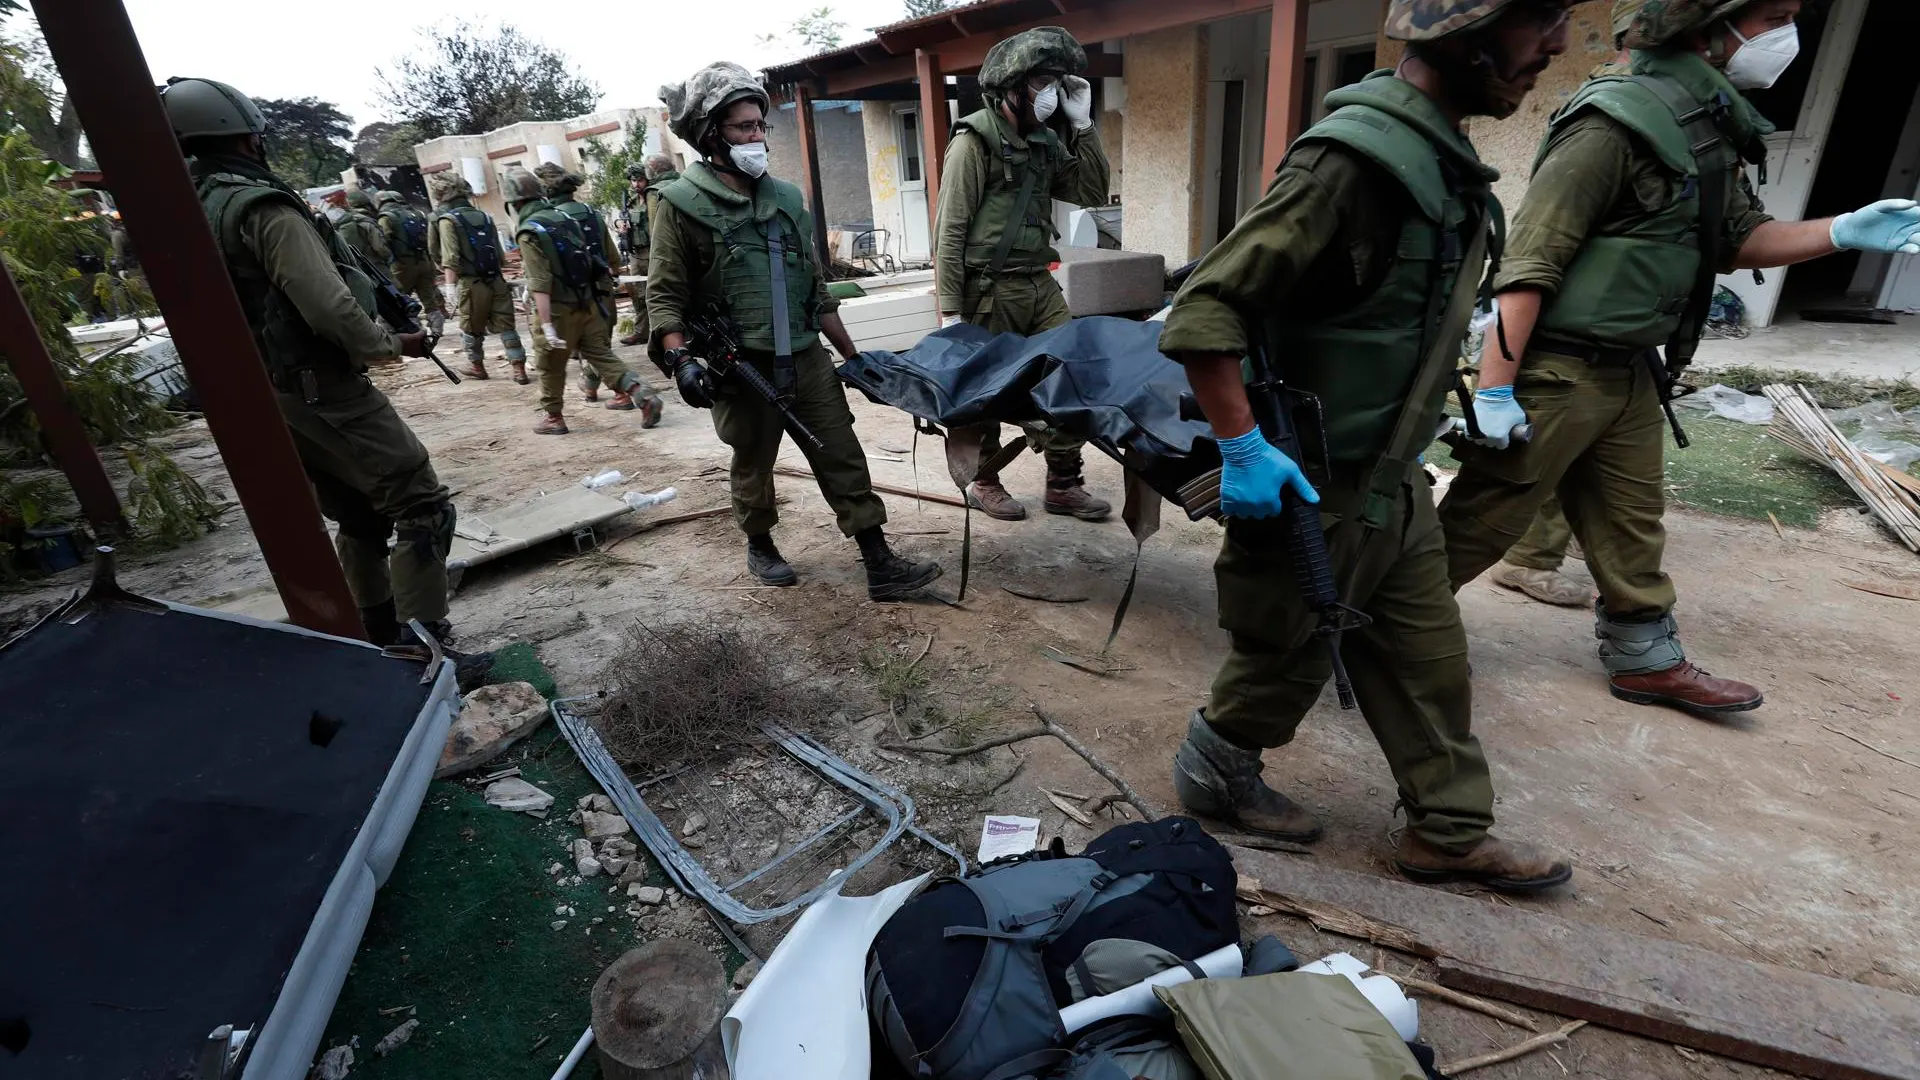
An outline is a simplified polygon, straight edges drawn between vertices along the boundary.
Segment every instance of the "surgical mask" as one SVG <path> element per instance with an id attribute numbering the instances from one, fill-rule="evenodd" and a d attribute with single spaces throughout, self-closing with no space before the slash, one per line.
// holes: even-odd
<path id="1" fill-rule="evenodd" d="M 1735 88 L 1742 89 L 1764 89 L 1773 86 L 1799 54 L 1800 46 L 1797 24 L 1790 23 L 1748 39 L 1729 24 L 1728 29 L 1741 43 L 1727 63 L 1724 73 Z"/>
<path id="2" fill-rule="evenodd" d="M 730 145 L 729 152 L 732 163 L 742 173 L 754 179 L 766 174 L 768 167 L 768 146 L 763 141 Z"/>
<path id="3" fill-rule="evenodd" d="M 1049 84 L 1046 88 L 1033 96 L 1033 112 L 1037 122 L 1044 124 L 1057 109 L 1059 101 L 1059 93 L 1057 84 Z"/>

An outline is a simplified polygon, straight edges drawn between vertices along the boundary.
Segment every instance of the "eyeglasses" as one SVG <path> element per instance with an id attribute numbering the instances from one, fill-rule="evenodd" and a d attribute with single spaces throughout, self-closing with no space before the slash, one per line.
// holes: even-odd
<path id="1" fill-rule="evenodd" d="M 766 135 L 771 133 L 771 125 L 763 121 L 751 121 L 721 125 L 721 130 L 739 133 L 745 135 L 756 134 Z"/>

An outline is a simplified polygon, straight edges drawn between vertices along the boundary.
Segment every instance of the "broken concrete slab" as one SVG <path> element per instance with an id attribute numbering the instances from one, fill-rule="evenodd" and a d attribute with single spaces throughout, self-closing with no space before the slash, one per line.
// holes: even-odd
<path id="1" fill-rule="evenodd" d="M 616 836 L 605 839 L 600 843 L 598 851 L 603 862 L 610 857 L 632 859 L 636 855 L 638 848 L 634 843 L 621 837 Z"/>
<path id="2" fill-rule="evenodd" d="M 602 870 L 610 876 L 618 878 L 630 864 L 631 860 L 617 856 L 610 856 L 603 853 L 598 857 Z"/>
<path id="3" fill-rule="evenodd" d="M 658 887 L 641 885 L 636 883 L 628 887 L 628 895 L 640 904 L 648 906 L 658 906 L 667 901 L 665 890 Z"/>
<path id="4" fill-rule="evenodd" d="M 605 813 L 594 811 L 582 811 L 581 826 L 587 838 L 597 840 L 623 835 L 631 832 L 631 827 L 622 815 L 615 813 Z"/>
<path id="5" fill-rule="evenodd" d="M 515 743 L 538 727 L 548 716 L 548 703 L 535 688 L 525 682 L 508 682 L 480 687 L 467 695 L 451 728 L 435 774 L 437 780 L 458 775 L 494 761 Z"/>
<path id="6" fill-rule="evenodd" d="M 587 811 L 593 811 L 605 813 L 615 813 L 616 809 L 610 798 L 604 794 L 595 793 L 581 796 L 577 803 L 578 810 Z"/>
<path id="7" fill-rule="evenodd" d="M 630 885 L 639 881 L 645 877 L 647 869 L 645 860 L 633 859 L 618 876 L 618 885 Z"/>
<path id="8" fill-rule="evenodd" d="M 504 810 L 544 815 L 554 803 L 554 797 L 530 783 L 516 776 L 493 782 L 484 790 L 483 797 L 488 804 Z"/>
<path id="9" fill-rule="evenodd" d="M 591 842 L 581 838 L 572 843 L 570 851 L 576 871 L 582 878 L 589 878 L 599 875 L 604 868 L 595 856 Z"/>

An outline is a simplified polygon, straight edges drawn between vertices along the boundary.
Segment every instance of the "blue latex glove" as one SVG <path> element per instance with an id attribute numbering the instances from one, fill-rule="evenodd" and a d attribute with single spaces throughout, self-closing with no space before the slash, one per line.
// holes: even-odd
<path id="1" fill-rule="evenodd" d="M 1831 241 L 1840 249 L 1902 254 L 1920 254 L 1920 205 L 1913 200 L 1888 199 L 1876 202 L 1855 212 L 1843 214 L 1834 219 L 1831 229 Z"/>
<path id="2" fill-rule="evenodd" d="M 1223 462 L 1220 492 L 1222 514 L 1227 517 L 1252 519 L 1274 517 L 1282 514 L 1284 493 L 1289 487 L 1306 503 L 1316 503 L 1320 500 L 1298 464 L 1267 441 L 1257 427 L 1244 435 L 1219 441 Z"/>
<path id="3" fill-rule="evenodd" d="M 1513 429 L 1528 423 L 1526 414 L 1515 400 L 1512 385 L 1480 389 L 1475 395 L 1472 403 L 1476 422 L 1482 433 L 1482 437 L 1473 441 L 1495 449 L 1505 449 L 1510 445 Z"/>

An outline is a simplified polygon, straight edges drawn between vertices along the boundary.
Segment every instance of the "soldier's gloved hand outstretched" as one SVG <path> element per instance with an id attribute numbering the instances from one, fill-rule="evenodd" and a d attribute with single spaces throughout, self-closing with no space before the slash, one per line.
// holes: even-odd
<path id="1" fill-rule="evenodd" d="M 1257 427 L 1245 434 L 1218 442 L 1223 461 L 1220 489 L 1221 512 L 1225 517 L 1255 519 L 1279 516 L 1283 512 L 1285 491 L 1290 489 L 1306 503 L 1317 503 L 1320 499 L 1297 462 L 1270 444 Z"/>
<path id="2" fill-rule="evenodd" d="M 1871 204 L 1859 210 L 1841 215 L 1834 219 L 1830 233 L 1832 241 L 1840 249 L 1902 254 L 1920 254 L 1920 204 L 1907 199 L 1886 199 Z"/>
<path id="3" fill-rule="evenodd" d="M 1475 442 L 1496 449 L 1505 449 L 1512 443 L 1514 430 L 1528 423 L 1527 414 L 1514 399 L 1513 386 L 1484 387 L 1475 394 L 1472 402 L 1475 420 L 1482 434 Z"/>
<path id="4" fill-rule="evenodd" d="M 1090 82 L 1085 78 L 1075 75 L 1066 75 L 1061 82 L 1061 107 L 1069 119 L 1075 131 L 1087 131 L 1093 126 L 1092 113 L 1093 94 Z"/>
<path id="5" fill-rule="evenodd" d="M 694 408 L 712 408 L 714 404 L 712 376 L 705 366 L 684 348 L 669 350 L 666 358 L 672 367 L 676 384 L 685 403 Z"/>

